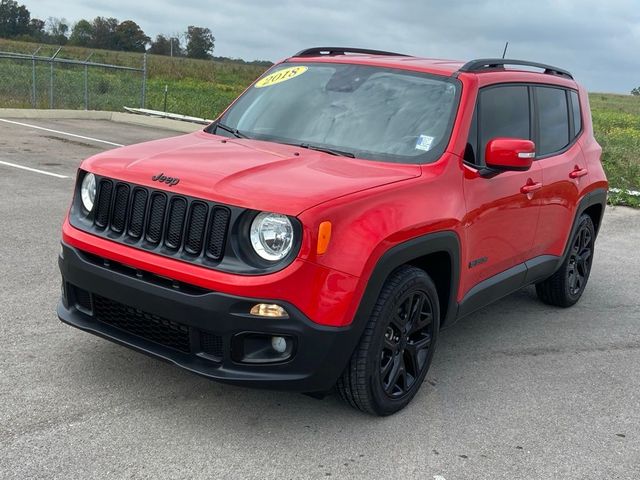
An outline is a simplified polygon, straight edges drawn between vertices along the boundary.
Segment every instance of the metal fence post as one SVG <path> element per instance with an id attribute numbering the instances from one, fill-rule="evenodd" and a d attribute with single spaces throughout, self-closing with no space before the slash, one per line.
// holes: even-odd
<path id="1" fill-rule="evenodd" d="M 88 109 L 88 67 L 86 64 L 84 67 L 84 110 L 87 111 Z"/>
<path id="2" fill-rule="evenodd" d="M 50 59 L 50 109 L 54 109 L 54 61 L 60 51 L 61 51 L 62 47 L 59 47 L 58 49 Z"/>
<path id="3" fill-rule="evenodd" d="M 147 69 L 147 55 L 148 54 L 144 53 L 143 58 L 143 63 L 142 76 L 143 74 L 142 82 L 141 103 L 141 108 L 145 108 L 146 92 Z"/>
<path id="4" fill-rule="evenodd" d="M 43 46 L 39 46 L 31 55 L 32 63 L 32 99 L 31 97 L 32 104 L 32 108 L 37 108 L 36 85 L 36 55 L 40 50 Z"/>
<path id="5" fill-rule="evenodd" d="M 50 109 L 54 109 L 54 63 L 52 59 L 50 62 Z"/>
<path id="6" fill-rule="evenodd" d="M 35 58 L 36 57 L 32 58 L 32 91 L 31 98 L 32 108 L 36 109 L 36 62 Z"/>
<path id="7" fill-rule="evenodd" d="M 86 59 L 85 58 L 84 73 L 84 108 L 86 112 L 88 109 L 89 102 L 88 93 L 88 62 L 94 53 L 92 51 Z"/>

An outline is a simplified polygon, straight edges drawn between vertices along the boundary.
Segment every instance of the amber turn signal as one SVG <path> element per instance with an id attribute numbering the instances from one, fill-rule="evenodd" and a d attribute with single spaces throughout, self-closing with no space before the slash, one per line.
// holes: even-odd
<path id="1" fill-rule="evenodd" d="M 320 255 L 324 254 L 327 251 L 331 236 L 331 231 L 332 227 L 331 222 L 325 221 L 320 224 L 319 229 L 317 249 L 317 254 Z"/>

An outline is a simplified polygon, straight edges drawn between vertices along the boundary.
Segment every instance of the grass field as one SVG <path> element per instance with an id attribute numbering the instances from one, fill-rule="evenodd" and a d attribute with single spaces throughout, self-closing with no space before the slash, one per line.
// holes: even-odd
<path id="1" fill-rule="evenodd" d="M 603 149 L 603 161 L 611 186 L 625 190 L 640 191 L 640 97 L 636 96 L 592 93 L 590 99 L 595 136 Z M 625 193 L 610 193 L 610 203 L 640 207 L 640 197 L 629 195 Z"/>
<path id="2" fill-rule="evenodd" d="M 167 87 L 167 111 L 204 118 L 214 118 L 257 77 L 264 71 L 266 67 L 233 61 L 221 62 L 148 55 L 148 74 L 145 107 L 164 111 L 164 92 Z M 624 190 L 640 191 L 640 96 L 591 93 L 590 98 L 595 135 L 603 150 L 603 161 L 611 186 Z M 141 74 L 129 72 L 114 73 L 100 69 L 89 69 L 89 109 L 122 110 L 123 106 L 140 106 Z M 31 62 L 0 60 L 0 107 L 30 107 L 32 101 L 30 88 L 32 71 Z M 56 68 L 54 105 L 58 108 L 84 108 L 83 67 Z M 91 61 L 141 68 L 142 54 L 87 49 L 75 47 L 65 47 L 58 55 L 63 58 L 84 59 L 91 55 Z M 48 64 L 39 64 L 37 68 L 36 95 L 38 108 L 48 108 L 50 101 L 49 83 L 50 73 Z M 38 45 L 0 39 L 0 51 L 32 53 Z M 619 193 L 610 193 L 611 203 L 640 207 L 640 197 Z M 58 48 L 44 45 L 37 55 L 52 55 Z"/>
<path id="3" fill-rule="evenodd" d="M 148 72 L 145 107 L 163 111 L 165 85 L 167 89 L 167 111 L 205 118 L 214 118 L 256 78 L 265 71 L 265 66 L 249 64 L 238 61 L 211 61 L 153 55 L 147 55 Z M 136 72 L 116 72 L 107 69 L 89 68 L 89 109 L 121 110 L 123 106 L 139 107 L 142 75 Z M 31 107 L 32 62 L 0 59 L 0 107 Z M 57 67 L 54 76 L 54 105 L 58 108 L 84 108 L 84 68 L 80 66 Z M 57 57 L 84 60 L 91 55 L 90 62 L 142 68 L 144 55 L 136 53 L 107 51 L 65 46 Z M 49 93 L 50 69 L 48 63 L 37 63 L 36 80 L 36 103 L 38 108 L 48 108 L 50 102 Z M 38 48 L 37 44 L 0 39 L 0 51 L 32 54 Z M 38 56 L 51 56 L 56 52 L 57 46 L 44 45 L 38 52 Z"/>

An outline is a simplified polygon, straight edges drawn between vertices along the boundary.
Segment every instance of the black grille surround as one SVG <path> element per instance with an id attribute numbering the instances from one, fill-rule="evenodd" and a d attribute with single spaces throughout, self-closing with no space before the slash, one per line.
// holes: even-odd
<path id="1" fill-rule="evenodd" d="M 168 186 L 164 189 L 154 188 L 112 178 L 96 175 L 97 192 L 93 212 L 86 212 L 80 199 L 80 186 L 86 172 L 79 170 L 76 186 L 76 192 L 68 220 L 74 227 L 91 234 L 135 248 L 159 255 L 213 269 L 243 275 L 262 275 L 280 270 L 292 262 L 297 255 L 301 244 L 302 226 L 295 217 L 289 217 L 293 225 L 296 244 L 288 256 L 278 262 L 268 262 L 258 257 L 249 241 L 249 231 L 251 223 L 259 211 L 214 202 L 177 193 Z"/>
<path id="2" fill-rule="evenodd" d="M 225 243 L 231 212 L 228 207 L 219 205 L 208 205 L 200 201 L 192 200 L 187 197 L 145 187 L 131 185 L 127 183 L 106 178 L 101 178 L 98 184 L 93 226 L 109 238 L 149 249 L 159 248 L 178 253 L 182 251 L 187 255 L 197 258 L 202 255 L 211 261 L 220 261 L 224 255 Z M 207 248 L 203 250 L 202 243 L 206 233 Z M 189 223 L 184 223 L 189 212 Z"/>

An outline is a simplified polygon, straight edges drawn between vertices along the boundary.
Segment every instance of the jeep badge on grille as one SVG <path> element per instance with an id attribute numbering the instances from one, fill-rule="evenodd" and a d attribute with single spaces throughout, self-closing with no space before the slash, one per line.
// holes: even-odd
<path id="1" fill-rule="evenodd" d="M 165 173 L 160 173 L 160 174 L 153 176 L 152 179 L 153 181 L 157 181 L 162 183 L 166 183 L 167 185 L 172 186 L 176 185 L 179 183 L 180 179 L 176 177 L 168 177 L 163 174 Z"/>

